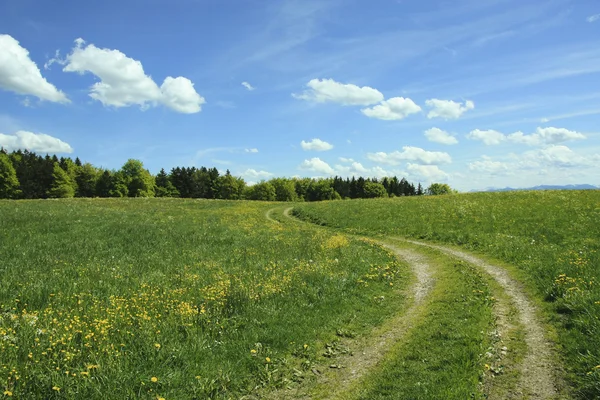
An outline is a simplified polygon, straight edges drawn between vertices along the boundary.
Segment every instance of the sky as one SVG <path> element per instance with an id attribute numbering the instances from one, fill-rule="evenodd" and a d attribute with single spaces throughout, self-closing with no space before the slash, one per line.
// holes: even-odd
<path id="1" fill-rule="evenodd" d="M 10 150 L 21 149 L 73 157 L 103 168 L 118 169 L 130 158 L 140 159 L 152 173 L 177 167 L 216 167 L 252 182 L 277 176 L 326 177 L 330 176 L 403 177 L 414 183 L 444 182 L 461 191 L 554 184 L 600 184 L 600 2 L 596 0 L 375 0 L 143 0 L 83 2 L 79 1 L 1 0 L 0 5 L 0 146 Z"/>

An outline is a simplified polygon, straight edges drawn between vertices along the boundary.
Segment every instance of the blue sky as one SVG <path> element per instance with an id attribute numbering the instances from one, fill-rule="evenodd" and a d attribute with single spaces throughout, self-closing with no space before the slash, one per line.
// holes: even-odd
<path id="1" fill-rule="evenodd" d="M 403 176 L 416 183 L 445 182 L 460 190 L 544 184 L 600 183 L 600 2 L 593 0 L 452 0 L 395 1 L 325 0 L 138 0 L 97 2 L 5 0 L 0 3 L 0 146 L 69 155 L 106 168 L 118 168 L 129 158 L 139 158 L 152 173 L 178 166 L 215 166 L 253 182 L 274 176 Z"/>

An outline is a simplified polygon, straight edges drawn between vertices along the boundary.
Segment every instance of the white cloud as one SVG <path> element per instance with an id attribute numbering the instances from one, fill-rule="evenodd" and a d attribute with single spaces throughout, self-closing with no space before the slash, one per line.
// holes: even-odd
<path id="1" fill-rule="evenodd" d="M 547 127 L 546 128 L 538 127 L 535 133 L 527 135 L 520 131 L 506 135 L 500 132 L 493 130 L 482 130 L 476 129 L 470 132 L 467 136 L 469 139 L 482 141 L 485 145 L 497 145 L 505 141 L 524 144 L 533 146 L 540 145 L 556 144 L 568 141 L 585 139 L 587 137 L 581 133 L 563 128 Z"/>
<path id="2" fill-rule="evenodd" d="M 453 162 L 449 154 L 444 152 L 435 152 L 427 151 L 417 147 L 405 146 L 402 151 L 396 151 L 389 153 L 382 152 L 372 153 L 367 153 L 367 157 L 369 160 L 383 164 L 392 165 L 398 165 L 406 161 L 412 161 L 419 164 L 431 165 L 440 164 L 447 164 Z"/>
<path id="3" fill-rule="evenodd" d="M 255 87 L 254 87 L 249 83 L 245 81 L 240 84 L 245 87 L 248 91 L 252 91 L 255 90 Z"/>
<path id="4" fill-rule="evenodd" d="M 256 148 L 246 148 L 244 151 L 247 153 L 258 153 L 258 149 Z"/>
<path id="5" fill-rule="evenodd" d="M 521 132 L 518 132 L 508 135 L 508 140 L 513 142 L 531 145 L 550 144 L 555 144 L 568 141 L 585 139 L 587 137 L 581 133 L 563 128 L 548 127 L 546 128 L 538 127 L 535 134 L 525 135 Z"/>
<path id="6" fill-rule="evenodd" d="M 298 99 L 320 103 L 328 102 L 332 102 L 347 106 L 354 105 L 370 105 L 382 101 L 384 98 L 383 94 L 377 90 L 367 86 L 360 87 L 353 84 L 344 84 L 337 82 L 332 79 L 313 79 L 306 85 L 310 88 L 299 94 L 292 94 L 292 96 Z"/>
<path id="7" fill-rule="evenodd" d="M 160 88 L 144 71 L 141 62 L 128 57 L 118 50 L 102 49 L 91 44 L 84 47 L 85 41 L 77 38 L 76 45 L 70 54 L 66 56 L 64 71 L 81 73 L 90 72 L 101 80 L 90 87 L 90 97 L 101 102 L 104 106 L 125 107 L 138 104 L 143 110 L 160 103 L 180 113 L 196 113 L 201 111 L 201 105 L 205 103 L 205 99 L 196 92 L 193 84 L 189 79 L 182 77 L 167 77 Z"/>
<path id="8" fill-rule="evenodd" d="M 311 171 L 323 174 L 330 175 L 335 174 L 335 170 L 328 164 L 320 159 L 315 157 L 309 160 L 304 160 L 300 165 L 298 169 Z"/>
<path id="9" fill-rule="evenodd" d="M 254 180 L 259 179 L 265 179 L 270 177 L 274 175 L 274 174 L 263 170 L 247 169 L 247 170 L 243 172 L 240 174 L 243 178 L 248 179 Z"/>
<path id="10" fill-rule="evenodd" d="M 21 95 L 32 95 L 37 97 L 42 100 L 61 103 L 69 103 L 67 96 L 44 78 L 36 64 L 30 59 L 28 50 L 20 46 L 19 42 L 9 35 L 0 34 L 0 88 L 14 92 Z"/>
<path id="11" fill-rule="evenodd" d="M 482 141 L 485 145 L 497 145 L 506 140 L 506 136 L 502 133 L 494 130 L 485 130 L 475 129 L 465 136 L 469 139 Z"/>
<path id="12" fill-rule="evenodd" d="M 308 151 L 310 150 L 315 151 L 327 151 L 333 149 L 334 146 L 327 142 L 321 140 L 317 138 L 313 138 L 310 142 L 307 142 L 303 140 L 301 142 L 301 146 L 303 150 Z"/>
<path id="13" fill-rule="evenodd" d="M 493 161 L 490 157 L 486 156 L 482 156 L 482 159 L 469 164 L 468 167 L 470 171 L 482 173 L 486 173 L 492 175 L 497 175 L 506 173 L 510 171 L 509 164 L 503 162 L 497 161 Z"/>
<path id="14" fill-rule="evenodd" d="M 371 108 L 367 108 L 360 110 L 363 114 L 369 117 L 384 120 L 400 120 L 411 114 L 418 113 L 422 109 L 409 98 L 395 97 L 387 100 L 381 101 L 381 103 Z"/>
<path id="15" fill-rule="evenodd" d="M 442 170 L 436 165 L 422 165 L 418 164 L 408 163 L 407 166 L 407 170 L 408 174 L 411 179 L 416 180 L 427 182 L 433 182 L 446 181 L 449 177 L 447 173 Z"/>
<path id="16" fill-rule="evenodd" d="M 8 135 L 0 133 L 0 147 L 2 147 L 9 151 L 20 149 L 46 153 L 72 153 L 73 149 L 69 144 L 59 139 L 43 133 L 34 133 L 27 131 L 18 131 L 13 135 Z"/>
<path id="17" fill-rule="evenodd" d="M 424 133 L 426 137 L 429 141 L 449 145 L 457 144 L 458 140 L 447 132 L 438 128 L 434 127 L 425 131 Z"/>
<path id="18" fill-rule="evenodd" d="M 590 23 L 596 22 L 596 21 L 600 20 L 600 14 L 594 14 L 596 15 L 592 15 L 586 18 L 586 21 Z"/>
<path id="19" fill-rule="evenodd" d="M 551 145 L 542 149 L 526 152 L 523 154 L 523 158 L 533 160 L 550 167 L 565 168 L 588 166 L 595 166 L 600 159 L 598 155 L 587 157 L 582 156 L 574 152 L 566 146 L 562 145 Z"/>
<path id="20" fill-rule="evenodd" d="M 474 102 L 468 99 L 464 104 L 459 102 L 455 102 L 451 100 L 430 99 L 425 102 L 428 107 L 433 108 L 427 115 L 428 118 L 435 118 L 437 117 L 447 119 L 458 119 L 465 111 L 471 110 L 475 108 Z"/>
<path id="21" fill-rule="evenodd" d="M 342 157 L 338 157 L 339 161 L 345 163 L 349 163 L 354 162 L 354 159 L 350 158 Z"/>

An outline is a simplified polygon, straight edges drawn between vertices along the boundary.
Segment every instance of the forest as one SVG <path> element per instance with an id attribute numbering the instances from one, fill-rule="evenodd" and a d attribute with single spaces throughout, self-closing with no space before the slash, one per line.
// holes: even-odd
<path id="1" fill-rule="evenodd" d="M 53 155 L 39 155 L 34 152 L 18 150 L 10 153 L 0 148 L 0 199 L 31 199 L 89 197 L 167 197 L 212 199 L 280 201 L 313 201 L 345 199 L 391 197 L 436 194 L 441 190 L 451 190 L 444 184 L 432 184 L 425 191 L 419 182 L 416 187 L 404 178 L 386 177 L 381 179 L 357 177 L 309 178 L 288 178 L 278 177 L 250 185 L 241 178 L 233 176 L 228 169 L 224 175 L 215 168 L 175 167 L 168 173 L 163 169 L 154 177 L 139 160 L 130 159 L 118 170 L 98 168 L 89 163 L 82 163 L 79 158 L 72 159 Z"/>

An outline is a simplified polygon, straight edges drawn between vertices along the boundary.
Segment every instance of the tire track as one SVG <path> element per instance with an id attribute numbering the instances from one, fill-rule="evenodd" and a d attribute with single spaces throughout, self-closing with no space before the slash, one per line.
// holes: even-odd
<path id="1" fill-rule="evenodd" d="M 516 399 L 548 400 L 561 398 L 557 386 L 561 386 L 555 373 L 558 369 L 554 362 L 552 345 L 546 337 L 544 327 L 537 317 L 538 313 L 535 306 L 528 298 L 519 282 L 512 278 L 504 268 L 489 263 L 467 252 L 440 245 L 397 237 L 388 237 L 388 239 L 437 250 L 445 254 L 465 261 L 480 268 L 495 280 L 505 294 L 506 299 L 498 298 L 493 310 L 496 317 L 497 332 L 501 337 L 514 328 L 509 316 L 511 308 L 517 311 L 516 320 L 521 325 L 524 332 L 524 341 L 526 346 L 525 355 L 522 362 L 516 366 L 520 377 L 517 383 L 505 393 L 496 394 L 494 390 L 494 382 L 490 381 L 487 389 L 491 389 L 488 398 L 493 400 Z M 411 250 L 400 249 L 381 241 L 377 242 L 393 251 L 412 266 L 423 263 L 423 256 Z M 414 298 L 416 304 L 423 301 L 420 297 L 418 287 L 431 279 L 430 268 L 428 264 L 425 270 L 415 267 L 413 271 L 417 277 Z M 294 207 L 289 207 L 283 210 L 283 216 L 298 222 L 307 223 L 289 214 Z M 366 373 L 366 367 L 360 376 L 350 376 L 346 379 L 353 381 Z M 381 345 L 377 351 L 381 352 L 386 347 Z M 424 297 L 432 286 L 422 292 Z M 423 271 L 427 271 L 425 276 L 418 277 Z M 349 386 L 349 380 L 343 383 Z M 381 358 L 385 355 L 379 352 Z"/>
<path id="2" fill-rule="evenodd" d="M 545 400 L 558 398 L 558 392 L 555 385 L 557 381 L 554 372 L 557 368 L 554 366 L 552 346 L 546 337 L 544 328 L 538 318 L 536 308 L 524 292 L 521 284 L 509 276 L 508 272 L 503 268 L 491 264 L 469 253 L 444 246 L 432 244 L 414 240 L 393 237 L 389 239 L 407 242 L 416 245 L 435 249 L 447 254 L 463 260 L 482 269 L 494 279 L 504 290 L 518 312 L 518 320 L 523 327 L 525 335 L 524 340 L 527 348 L 523 363 L 519 366 L 521 379 L 510 398 L 520 399 L 524 398 Z M 505 310 L 499 314 L 506 314 Z"/>

